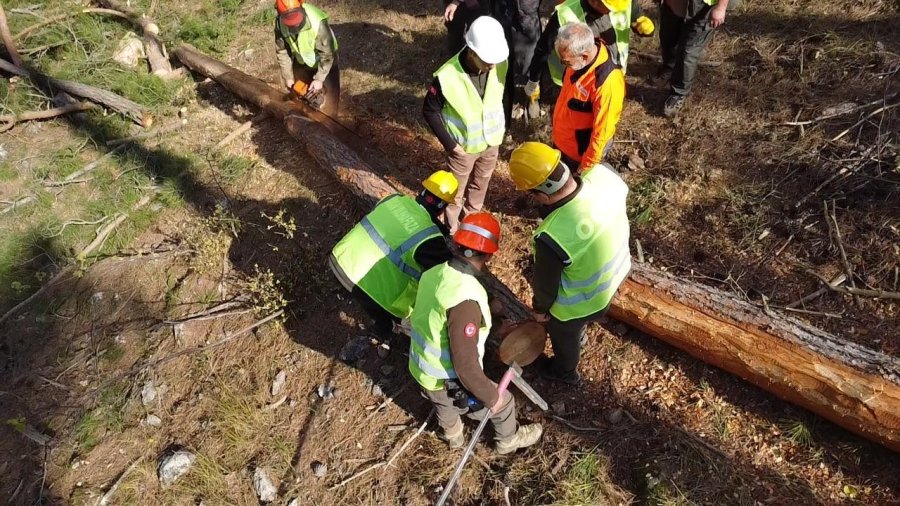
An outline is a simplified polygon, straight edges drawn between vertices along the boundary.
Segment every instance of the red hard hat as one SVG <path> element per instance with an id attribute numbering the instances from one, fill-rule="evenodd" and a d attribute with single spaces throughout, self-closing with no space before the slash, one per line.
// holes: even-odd
<path id="1" fill-rule="evenodd" d="M 294 9 L 298 9 L 302 7 L 303 1 L 301 0 L 276 0 L 275 5 L 276 9 L 279 14 L 283 14 Z"/>
<path id="2" fill-rule="evenodd" d="M 453 237 L 454 242 L 466 248 L 483 253 L 490 254 L 494 253 L 499 249 L 500 231 L 500 224 L 490 213 L 484 212 L 480 212 L 465 216 L 461 222 Z"/>

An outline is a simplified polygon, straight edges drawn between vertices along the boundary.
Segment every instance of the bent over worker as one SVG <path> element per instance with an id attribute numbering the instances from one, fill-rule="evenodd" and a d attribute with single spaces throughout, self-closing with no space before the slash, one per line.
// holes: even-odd
<path id="1" fill-rule="evenodd" d="M 481 210 L 483 205 L 491 176 L 497 164 L 499 149 L 505 135 L 505 109 L 509 104 L 505 85 L 507 77 L 509 51 L 502 27 L 494 18 L 483 16 L 474 21 L 465 36 L 466 47 L 439 68 L 434 74 L 434 79 L 426 95 L 423 106 L 423 114 L 427 123 L 446 151 L 450 170 L 458 180 L 460 189 L 455 202 L 448 206 L 445 212 L 445 221 L 451 233 L 455 232 L 461 217 Z"/>
<path id="2" fill-rule="evenodd" d="M 284 86 L 299 96 L 304 97 L 314 106 L 331 116 L 335 116 L 338 112 L 340 97 L 340 79 L 337 53 L 338 47 L 337 41 L 327 21 L 328 15 L 318 8 L 301 0 L 276 0 L 276 10 L 278 14 L 275 22 L 276 52 Z"/>
<path id="3" fill-rule="evenodd" d="M 477 420 L 489 415 L 494 428 L 497 453 L 504 454 L 535 444 L 541 437 L 543 427 L 539 424 L 519 426 L 516 421 L 514 398 L 507 391 L 500 397 L 496 384 L 485 376 L 482 366 L 486 340 L 492 325 L 487 293 L 476 277 L 499 247 L 500 225 L 488 212 L 469 214 L 462 221 L 453 237 L 454 258 L 425 272 L 422 276 L 411 319 L 412 332 L 408 366 L 410 372 L 434 407 L 444 437 L 452 448 L 462 447 L 465 441 L 461 413 Z"/>
<path id="4" fill-rule="evenodd" d="M 612 145 L 616 127 L 621 115 L 625 92 L 624 76 L 620 68 L 610 57 L 606 46 L 601 42 L 595 40 L 590 28 L 585 23 L 568 23 L 560 29 L 556 42 L 556 47 L 562 62 L 566 67 L 562 87 L 553 112 L 552 131 L 553 142 L 562 153 L 565 161 L 572 169 L 580 172 L 589 170 L 603 159 Z"/>
<path id="5" fill-rule="evenodd" d="M 627 186 L 607 164 L 600 164 L 582 177 L 575 175 L 561 159 L 561 152 L 539 142 L 527 142 L 512 152 L 509 169 L 517 190 L 526 191 L 542 206 L 543 221 L 533 234 L 534 263 L 532 284 L 534 293 L 532 303 L 535 320 L 546 323 L 554 354 L 553 358 L 542 357 L 537 365 L 545 378 L 576 386 L 582 383 L 577 369 L 581 343 L 587 323 L 600 317 L 606 312 L 617 289 L 627 276 L 631 267 L 629 247 L 629 225 L 626 213 Z"/>
<path id="6" fill-rule="evenodd" d="M 651 19 L 643 15 L 637 0 L 569 0 L 557 5 L 542 33 L 529 67 L 529 82 L 526 86 L 526 93 L 533 94 L 546 67 L 549 71 L 551 79 L 556 85 L 561 86 L 564 69 L 555 47 L 555 43 L 560 27 L 568 23 L 581 22 L 585 23 L 590 27 L 595 38 L 599 39 L 611 49 L 613 60 L 621 66 L 624 74 L 627 68 L 630 38 L 632 32 L 642 37 L 648 37 L 654 34 L 655 28 Z"/>
<path id="7" fill-rule="evenodd" d="M 423 181 L 424 190 L 414 199 L 401 193 L 386 197 L 335 245 L 328 260 L 329 265 L 339 281 L 355 298 L 374 321 L 376 334 L 383 339 L 390 339 L 394 323 L 410 315 L 422 272 L 449 259 L 451 255 L 446 242 L 447 230 L 438 218 L 448 203 L 453 202 L 458 188 L 457 180 L 447 171 L 439 170 Z"/>

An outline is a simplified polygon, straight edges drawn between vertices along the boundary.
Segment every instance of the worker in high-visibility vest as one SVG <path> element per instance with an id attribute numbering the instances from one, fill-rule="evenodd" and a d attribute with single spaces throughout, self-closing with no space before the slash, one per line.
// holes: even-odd
<path id="1" fill-rule="evenodd" d="M 660 22 L 659 39 L 663 62 L 656 74 L 655 80 L 668 79 L 670 92 L 663 109 L 663 114 L 667 117 L 673 117 L 683 108 L 704 51 L 711 41 L 714 30 L 725 23 L 726 11 L 738 5 L 738 0 L 660 0 Z"/>
<path id="2" fill-rule="evenodd" d="M 328 23 L 328 15 L 317 7 L 300 0 L 275 0 L 277 15 L 275 22 L 276 52 L 284 86 L 297 95 L 306 99 L 314 106 L 331 116 L 336 116 L 339 107 L 340 95 L 340 79 L 337 53 L 338 49 L 337 41 Z"/>
<path id="3" fill-rule="evenodd" d="M 447 228 L 438 220 L 448 203 L 454 201 L 458 188 L 457 180 L 448 171 L 438 170 L 423 181 L 423 189 L 416 198 L 396 193 L 386 197 L 335 245 L 328 260 L 329 265 L 337 278 L 375 322 L 374 332 L 382 339 L 390 339 L 395 323 L 410 315 L 417 291 L 419 279 L 424 271 L 449 259 L 451 255 L 446 242 Z"/>
<path id="4" fill-rule="evenodd" d="M 465 36 L 466 47 L 439 68 L 434 74 L 434 79 L 426 95 L 423 106 L 424 118 L 446 151 L 450 170 L 458 180 L 460 188 L 455 202 L 448 206 L 445 212 L 445 222 L 454 233 L 461 217 L 481 210 L 492 174 L 497 164 L 499 149 L 506 131 L 506 112 L 510 104 L 506 89 L 509 50 L 502 27 L 494 18 L 483 16 L 474 21 Z"/>
<path id="5" fill-rule="evenodd" d="M 655 32 L 654 22 L 642 14 L 637 0 L 568 0 L 557 5 L 542 33 L 529 67 L 529 81 L 524 88 L 527 96 L 536 98 L 538 91 L 538 85 L 545 70 L 549 70 L 552 81 L 560 87 L 564 70 L 555 47 L 555 41 L 560 27 L 568 23 L 583 22 L 590 26 L 595 38 L 599 39 L 607 45 L 614 61 L 626 72 L 627 68 L 630 37 L 632 32 L 642 37 L 649 37 Z"/>
<path id="6" fill-rule="evenodd" d="M 463 446 L 465 439 L 461 414 L 479 420 L 489 415 L 494 428 L 496 451 L 502 455 L 537 443 L 542 433 L 542 426 L 538 424 L 519 426 L 516 420 L 514 398 L 507 391 L 500 397 L 496 385 L 484 373 L 482 365 L 486 340 L 493 324 L 487 293 L 477 278 L 500 245 L 500 225 L 490 213 L 480 212 L 464 217 L 452 239 L 454 258 L 425 272 L 420 279 L 419 288 L 410 322 L 412 327 L 408 366 L 410 373 L 433 405 L 445 440 L 454 448 Z"/>
<path id="7" fill-rule="evenodd" d="M 512 152 L 509 167 L 510 174 L 517 190 L 525 191 L 542 206 L 543 221 L 533 234 L 534 263 L 532 284 L 533 290 L 532 306 L 534 320 L 546 323 L 554 354 L 553 358 L 541 357 L 537 363 L 541 374 L 547 378 L 575 386 L 582 383 L 577 368 L 586 325 L 606 312 L 618 288 L 630 271 L 629 224 L 626 212 L 627 185 L 607 164 L 600 164 L 579 178 L 561 159 L 560 151 L 538 142 L 526 142 Z"/>
<path id="8" fill-rule="evenodd" d="M 579 172 L 588 171 L 603 160 L 613 144 L 613 137 L 622 112 L 625 93 L 624 75 L 618 65 L 613 61 L 607 46 L 593 38 L 590 28 L 585 23 L 567 23 L 560 29 L 556 42 L 557 50 L 566 68 L 564 80 L 553 111 L 552 130 L 553 144 L 562 152 L 564 159 L 571 169 Z"/>

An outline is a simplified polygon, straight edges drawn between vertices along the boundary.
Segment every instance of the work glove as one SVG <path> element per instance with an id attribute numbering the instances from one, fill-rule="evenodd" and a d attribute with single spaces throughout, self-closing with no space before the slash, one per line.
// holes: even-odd
<path id="1" fill-rule="evenodd" d="M 540 90 L 538 82 L 529 81 L 523 86 L 517 86 L 516 97 L 516 104 L 514 105 L 512 115 L 513 119 L 519 119 L 532 120 L 540 117 L 540 107 L 539 102 Z"/>
<path id="2" fill-rule="evenodd" d="M 655 30 L 655 26 L 651 19 L 646 16 L 641 16 L 632 24 L 632 28 L 635 33 L 642 37 L 648 37 L 654 34 Z"/>
<path id="3" fill-rule="evenodd" d="M 537 100 L 539 97 L 540 90 L 538 82 L 532 81 L 529 80 L 524 86 L 524 91 L 525 95 L 532 99 Z"/>

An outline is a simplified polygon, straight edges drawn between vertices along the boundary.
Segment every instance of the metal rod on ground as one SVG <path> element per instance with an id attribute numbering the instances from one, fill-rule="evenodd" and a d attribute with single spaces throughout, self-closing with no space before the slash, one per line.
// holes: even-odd
<path id="1" fill-rule="evenodd" d="M 443 506 L 449 496 L 465 465 L 472 453 L 480 435 L 483 431 L 492 414 L 489 407 L 486 407 L 487 411 L 476 430 L 473 434 L 468 445 L 451 477 L 436 504 L 436 506 Z M 503 395 L 516 372 L 514 367 L 510 367 L 503 376 L 498 386 L 498 399 L 502 399 Z"/>

